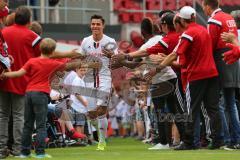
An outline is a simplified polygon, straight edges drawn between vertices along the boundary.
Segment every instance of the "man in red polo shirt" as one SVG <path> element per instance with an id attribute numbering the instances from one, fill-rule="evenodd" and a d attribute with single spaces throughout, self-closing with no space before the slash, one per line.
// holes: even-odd
<path id="1" fill-rule="evenodd" d="M 12 111 L 13 121 L 13 131 L 14 143 L 12 147 L 14 155 L 18 155 L 21 145 L 21 138 L 23 126 L 24 108 L 24 96 L 27 84 L 28 78 L 26 75 L 20 78 L 11 79 L 7 79 L 0 82 L 0 143 L 0 154 L 4 159 L 8 155 L 7 152 L 8 128 L 9 117 Z M 14 64 L 10 67 L 13 71 L 18 70 L 24 65 L 27 60 L 33 57 L 36 57 L 40 55 L 39 44 L 41 38 L 36 34 L 27 28 L 30 23 L 31 13 L 29 9 L 25 7 L 20 7 L 16 9 L 15 24 L 11 26 L 7 27 L 2 30 L 3 37 L 8 45 L 8 53 L 13 56 L 14 60 Z"/>
<path id="2" fill-rule="evenodd" d="M 215 61 L 219 74 L 221 88 L 223 92 L 224 105 L 220 105 L 220 112 L 223 125 L 223 128 L 231 128 L 231 135 L 229 130 L 222 130 L 222 134 L 225 144 L 229 148 L 236 148 L 240 147 L 240 128 L 239 117 L 236 104 L 235 93 L 235 89 L 240 87 L 240 61 L 236 61 L 234 64 L 229 65 L 224 62 L 222 57 L 224 52 L 231 50 L 222 39 L 220 35 L 224 32 L 230 32 L 236 35 L 238 35 L 237 31 L 237 27 L 233 17 L 229 14 L 225 13 L 219 8 L 219 4 L 218 0 L 204 0 L 202 3 L 203 10 L 206 15 L 210 16 L 208 23 L 208 31 L 210 35 L 212 41 L 213 51 Z M 225 112 L 229 112 L 229 118 L 231 121 L 230 126 L 228 125 L 227 120 L 225 116 Z"/>
<path id="3" fill-rule="evenodd" d="M 212 53 L 212 43 L 206 43 L 210 38 L 205 28 L 195 23 L 196 11 L 192 7 L 186 6 L 180 10 L 179 16 L 181 19 L 181 23 L 185 26 L 186 30 L 181 36 L 181 38 L 178 44 L 172 53 L 166 57 L 159 67 L 159 69 L 171 64 L 178 56 L 180 67 L 186 68 L 187 80 L 188 83 L 186 91 L 186 95 L 188 114 L 192 114 L 192 119 L 188 119 L 187 122 L 183 143 L 176 147 L 175 150 L 184 150 L 195 149 L 193 145 L 194 136 L 194 126 L 197 116 L 200 111 L 202 100 L 206 108 L 211 121 L 212 132 L 213 144 L 216 148 L 219 148 L 220 142 L 217 136 L 220 131 L 221 127 L 219 111 L 218 105 L 219 97 L 218 73 L 215 65 Z"/>

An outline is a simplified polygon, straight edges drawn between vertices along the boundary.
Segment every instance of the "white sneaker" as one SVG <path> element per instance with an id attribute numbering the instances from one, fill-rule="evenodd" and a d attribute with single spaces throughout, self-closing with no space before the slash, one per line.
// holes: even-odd
<path id="1" fill-rule="evenodd" d="M 170 148 L 168 144 L 164 145 L 163 145 L 160 143 L 159 143 L 154 146 L 150 148 L 147 149 L 150 150 L 157 150 L 170 149 Z"/>
<path id="2" fill-rule="evenodd" d="M 65 143 L 68 145 L 72 145 L 76 143 L 76 141 L 74 140 L 65 140 Z"/>
<path id="3" fill-rule="evenodd" d="M 149 139 L 145 139 L 141 142 L 146 143 L 152 142 L 151 141 L 152 139 L 150 137 Z"/>

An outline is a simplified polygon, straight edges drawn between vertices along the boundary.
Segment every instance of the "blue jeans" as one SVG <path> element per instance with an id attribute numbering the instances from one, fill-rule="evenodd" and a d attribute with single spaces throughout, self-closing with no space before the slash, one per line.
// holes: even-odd
<path id="1" fill-rule="evenodd" d="M 48 95 L 44 93 L 40 92 L 27 92 L 25 96 L 25 107 L 24 120 L 24 124 L 22 140 L 22 154 L 26 155 L 30 154 L 31 145 L 32 141 L 32 135 L 34 128 L 34 123 L 36 120 L 36 145 L 35 150 L 36 154 L 44 154 L 45 152 L 45 148 L 46 144 L 45 143 L 45 139 L 47 136 L 46 127 L 46 123 L 48 107 Z"/>
<path id="2" fill-rule="evenodd" d="M 235 95 L 235 88 L 225 88 L 224 87 L 223 92 L 224 101 L 222 100 L 223 103 L 220 105 L 220 110 L 222 121 L 223 126 L 222 128 L 222 132 L 221 134 L 224 140 L 225 144 L 236 144 L 240 143 L 240 127 L 238 111 L 237 109 Z M 228 120 L 229 118 L 229 122 Z"/>

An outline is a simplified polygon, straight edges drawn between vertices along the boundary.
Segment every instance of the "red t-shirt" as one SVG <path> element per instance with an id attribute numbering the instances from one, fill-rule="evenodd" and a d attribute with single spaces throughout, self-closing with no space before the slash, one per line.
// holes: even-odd
<path id="1" fill-rule="evenodd" d="M 30 30 L 25 26 L 14 24 L 14 25 L 4 28 L 2 31 L 3 36 L 8 46 L 8 53 L 13 56 L 14 60 L 14 64 L 12 64 L 11 68 L 13 71 L 18 70 L 31 58 L 36 57 L 40 55 L 39 44 L 40 40 L 41 40 L 40 36 L 39 36 Z M 24 95 L 27 84 L 28 78 L 27 76 L 23 76 L 23 77 L 8 79 L 1 81 L 0 82 L 0 89 L 9 92 L 17 94 Z"/>
<path id="2" fill-rule="evenodd" d="M 224 32 L 231 32 L 238 36 L 237 27 L 235 22 L 232 16 L 226 13 L 224 13 L 220 8 L 216 10 L 215 10 L 212 14 L 211 18 L 209 18 L 208 23 L 208 31 L 210 35 L 212 40 L 213 50 L 214 51 L 218 49 L 226 48 L 226 42 L 223 42 L 220 35 Z"/>
<path id="3" fill-rule="evenodd" d="M 157 44 L 147 49 L 147 53 L 150 54 L 156 54 L 161 53 L 170 54 L 176 46 L 178 43 L 179 38 L 180 34 L 174 31 L 170 31 L 172 32 L 168 32 L 168 34 L 161 39 Z"/>
<path id="4" fill-rule="evenodd" d="M 179 61 L 180 65 L 184 68 L 186 68 L 187 76 L 187 81 L 190 82 L 195 80 L 199 80 L 212 77 L 219 75 L 218 74 L 215 63 L 213 57 L 211 40 L 209 43 L 210 37 L 206 29 L 202 26 L 195 23 L 190 23 L 186 31 L 182 34 L 178 44 L 174 50 L 179 56 Z"/>
<path id="5" fill-rule="evenodd" d="M 27 87 L 26 92 L 31 91 L 35 91 L 48 93 L 49 95 L 50 91 L 50 81 L 49 83 L 50 77 L 55 71 L 63 69 L 62 67 L 64 67 L 64 63 L 51 59 L 38 57 L 36 58 L 32 58 L 21 68 L 24 69 L 27 73 L 27 74 L 29 77 L 29 79 Z"/>

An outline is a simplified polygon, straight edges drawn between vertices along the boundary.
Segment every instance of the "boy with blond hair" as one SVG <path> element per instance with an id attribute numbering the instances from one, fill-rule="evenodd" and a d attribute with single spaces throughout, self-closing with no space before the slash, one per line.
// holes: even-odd
<path id="1" fill-rule="evenodd" d="M 50 90 L 50 81 L 51 77 L 54 73 L 56 71 L 60 69 L 66 69 L 66 70 L 75 68 L 81 66 L 81 62 L 77 61 L 70 63 L 65 64 L 62 62 L 57 61 L 49 58 L 54 51 L 56 47 L 56 42 L 52 39 L 46 38 L 41 41 L 40 48 L 41 56 L 34 58 L 29 59 L 26 63 L 20 70 L 11 72 L 6 72 L 1 75 L 1 78 L 5 77 L 12 78 L 16 77 L 20 77 L 26 74 L 29 76 L 29 79 L 26 91 L 25 98 L 25 102 L 24 125 L 22 139 L 22 146 L 21 153 L 20 157 L 24 158 L 25 157 L 29 157 L 31 154 L 31 145 L 32 135 L 34 127 L 34 122 L 36 122 L 36 134 L 37 132 L 36 141 L 37 141 L 35 150 L 36 154 L 36 158 L 42 158 L 51 157 L 45 153 L 45 138 L 47 137 L 46 126 L 46 122 L 48 107 L 49 96 Z"/>

